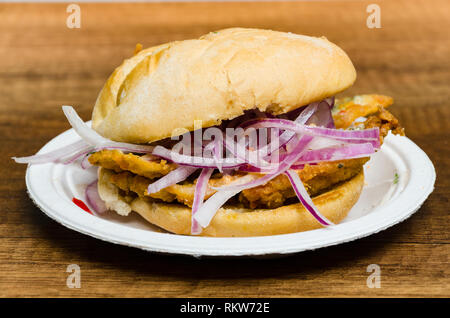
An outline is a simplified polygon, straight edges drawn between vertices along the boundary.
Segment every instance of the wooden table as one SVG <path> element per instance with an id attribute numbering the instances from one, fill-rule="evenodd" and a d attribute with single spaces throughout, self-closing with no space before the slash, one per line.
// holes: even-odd
<path id="1" fill-rule="evenodd" d="M 0 4 L 0 296 L 129 297 L 234 297 L 238 296 L 271 297 L 381 297 L 436 297 L 450 297 L 448 257 L 449 253 L 450 133 L 450 38 L 450 2 L 445 1 L 376 1 L 381 7 L 381 28 L 368 29 L 366 25 L 368 2 L 353 1 L 266 3 L 207 3 L 127 4 L 81 4 L 81 29 L 66 28 L 66 4 Z M 406 221 L 381 233 L 353 242 L 283 258 L 267 260 L 247 259 L 196 259 L 189 257 L 159 255 L 103 242 L 70 230 L 46 217 L 28 198 L 24 178 L 26 166 L 13 163 L 10 156 L 33 154 L 48 141 L 69 127 L 60 109 L 61 104 L 74 105 L 84 119 L 88 120 L 97 95 L 107 77 L 124 58 L 131 55 L 138 41 L 145 47 L 168 41 L 192 38 L 210 31 L 231 26 L 259 27 L 312 35 L 325 35 L 348 53 L 357 68 L 359 78 L 347 94 L 376 92 L 393 96 L 396 102 L 392 109 L 406 128 L 407 135 L 427 153 L 435 165 L 438 175 L 435 190 L 419 211 Z M 73 263 L 81 265 L 81 289 L 66 288 L 67 266 Z M 368 264 L 378 264 L 381 268 L 381 289 L 366 287 Z"/>

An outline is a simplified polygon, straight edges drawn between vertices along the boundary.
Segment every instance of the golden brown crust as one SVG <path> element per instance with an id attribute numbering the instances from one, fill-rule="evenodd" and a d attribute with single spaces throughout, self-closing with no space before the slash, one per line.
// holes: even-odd
<path id="1" fill-rule="evenodd" d="M 283 113 L 320 99 L 334 95 L 352 85 L 356 77 L 356 72 L 349 58 L 341 49 L 324 38 L 311 37 L 267 30 L 233 28 L 210 33 L 198 39 L 169 43 L 142 51 L 118 67 L 108 80 L 98 98 L 93 113 L 93 128 L 105 137 L 115 140 L 136 143 L 146 143 L 170 137 L 177 128 L 180 134 L 193 129 L 195 120 L 201 120 L 203 127 L 216 125 L 222 120 L 230 119 L 242 115 L 245 110 L 256 108 L 276 114 Z"/>
<path id="2" fill-rule="evenodd" d="M 96 101 L 92 116 L 92 126 L 95 127 L 107 116 L 109 112 L 117 106 L 118 94 L 121 87 L 126 78 L 141 61 L 155 52 L 163 48 L 169 44 L 165 44 L 153 47 L 142 50 L 135 50 L 134 56 L 126 60 L 118 67 L 114 71 L 110 76 L 104 85 Z"/>
<path id="3" fill-rule="evenodd" d="M 132 172 L 126 171 L 116 170 L 114 165 L 110 165 L 106 158 L 109 158 L 109 154 L 103 159 L 101 159 L 103 168 L 113 170 L 117 173 L 111 175 L 109 181 L 123 191 L 127 193 L 132 192 L 141 197 L 150 197 L 171 203 L 175 201 L 191 207 L 194 199 L 196 179 L 168 186 L 155 193 L 148 194 L 147 189 L 152 180 L 143 176 L 150 172 L 145 171 L 130 173 Z M 338 183 L 349 179 L 359 173 L 363 168 L 363 164 L 369 160 L 367 157 L 329 162 L 323 162 L 316 165 L 307 165 L 302 169 L 296 171 L 303 183 L 309 195 L 313 196 L 317 195 Z M 239 196 L 239 201 L 244 207 L 253 209 L 260 208 L 268 208 L 272 209 L 284 205 L 285 201 L 296 196 L 294 191 L 288 178 L 283 174 L 276 177 L 263 185 L 242 191 Z M 207 189 L 205 195 L 205 201 L 216 192 L 212 187 L 218 187 L 226 185 L 242 177 L 243 173 L 236 173 L 232 175 L 224 175 L 217 173 L 209 180 Z M 122 164 L 121 167 L 131 166 L 133 169 L 133 164 Z M 154 175 L 156 171 L 151 169 L 150 174 Z M 123 160 L 128 155 L 123 154 Z"/>
<path id="4" fill-rule="evenodd" d="M 222 207 L 217 213 L 208 227 L 203 230 L 201 236 L 232 237 L 259 236 L 291 233 L 305 231 L 322 227 L 314 218 L 301 204 L 297 203 L 280 207 L 276 209 L 249 209 Z M 111 173 L 105 169 L 99 168 L 99 194 L 110 208 L 123 215 L 127 215 L 130 211 L 135 211 L 148 221 L 172 233 L 190 235 L 191 217 L 191 211 L 188 207 L 178 204 L 154 202 L 140 198 L 133 199 L 122 197 L 117 188 L 108 181 Z M 342 221 L 359 198 L 364 182 L 364 176 L 363 172 L 327 192 L 315 197 L 313 201 L 324 216 L 336 224 Z"/>
<path id="5" fill-rule="evenodd" d="M 157 178 L 165 175 L 177 168 L 177 165 L 173 163 L 169 163 L 165 160 L 152 161 L 145 159 L 145 156 L 139 156 L 132 153 L 123 153 L 122 151 L 115 149 L 105 149 L 94 153 L 88 159 L 91 164 L 103 167 L 118 172 L 125 171 L 129 171 L 135 174 L 143 176 L 150 179 Z"/>

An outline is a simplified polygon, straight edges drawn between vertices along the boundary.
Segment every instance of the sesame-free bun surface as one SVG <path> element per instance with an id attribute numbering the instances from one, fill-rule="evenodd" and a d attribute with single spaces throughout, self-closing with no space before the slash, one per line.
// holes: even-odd
<path id="1" fill-rule="evenodd" d="M 274 209 L 247 209 L 228 207 L 219 209 L 208 227 L 202 230 L 201 236 L 225 237 L 241 237 L 274 235 L 291 233 L 317 229 L 322 227 L 316 220 L 299 202 Z M 145 199 L 139 198 L 129 201 L 120 195 L 118 188 L 109 181 L 112 171 L 100 167 L 99 174 L 98 189 L 100 196 L 105 202 L 108 208 L 122 215 L 127 215 L 132 211 L 136 212 L 149 222 L 175 234 L 190 235 L 191 221 L 191 209 L 181 204 L 153 202 Z M 364 176 L 362 172 L 351 179 L 312 199 L 321 213 L 335 224 L 343 220 L 360 196 L 364 182 Z"/>
<path id="2" fill-rule="evenodd" d="M 102 135 L 113 140 L 134 143 L 148 143 L 183 133 L 194 128 L 194 121 L 200 120 L 203 128 L 216 125 L 222 121 L 242 115 L 245 110 L 257 109 L 275 114 L 284 113 L 312 102 L 337 94 L 352 85 L 356 77 L 356 72 L 348 56 L 337 46 L 325 39 L 268 30 L 235 28 L 208 33 L 198 39 L 173 42 L 144 50 L 127 60 L 113 72 L 100 93 L 93 111 L 93 128 Z"/>

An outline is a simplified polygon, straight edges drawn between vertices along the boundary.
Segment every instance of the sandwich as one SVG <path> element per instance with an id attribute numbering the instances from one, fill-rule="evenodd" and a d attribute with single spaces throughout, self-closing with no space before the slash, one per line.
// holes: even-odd
<path id="1" fill-rule="evenodd" d="M 81 120 L 71 106 L 63 106 L 63 111 L 74 129 L 81 137 L 80 141 L 47 154 L 14 159 L 22 163 L 35 163 L 55 162 L 67 164 L 80 161 L 83 168 L 97 166 L 98 180 L 86 187 L 86 201 L 98 213 L 117 213 L 125 217 L 131 213 L 138 213 L 146 220 L 165 231 L 176 234 L 221 237 L 265 236 L 306 231 L 335 225 L 343 220 L 359 198 L 364 185 L 364 165 L 381 146 L 388 132 L 404 135 L 404 130 L 394 116 L 386 109 L 394 102 L 390 96 L 371 94 L 342 98 L 333 97 L 352 85 L 356 78 L 355 68 L 345 52 L 327 39 L 261 29 L 231 28 L 206 34 L 198 39 L 172 42 L 145 49 L 138 45 L 133 56 L 116 68 L 103 87 L 94 105 L 91 128 Z"/>

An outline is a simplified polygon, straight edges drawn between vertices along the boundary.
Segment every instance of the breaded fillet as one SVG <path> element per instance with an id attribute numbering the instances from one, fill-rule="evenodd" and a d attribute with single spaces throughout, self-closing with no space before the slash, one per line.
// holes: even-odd
<path id="1" fill-rule="evenodd" d="M 89 158 L 89 162 L 93 165 L 100 166 L 112 170 L 116 172 L 129 171 L 137 175 L 140 175 L 152 179 L 161 177 L 176 169 L 177 165 L 173 163 L 169 163 L 165 160 L 161 160 L 153 161 L 144 156 L 137 155 L 130 153 L 126 154 L 119 150 L 102 150 L 92 154 Z"/>
<path id="2" fill-rule="evenodd" d="M 357 95 L 351 98 L 336 99 L 336 106 L 333 110 L 333 117 L 335 124 L 336 128 L 343 128 L 345 129 L 351 126 L 352 123 L 358 118 L 367 116 L 371 114 L 375 114 L 379 109 L 380 107 L 385 108 L 389 107 L 393 103 L 393 99 L 391 97 L 382 95 L 371 94 L 369 95 Z"/>
<path id="3" fill-rule="evenodd" d="M 325 190 L 338 183 L 349 179 L 358 174 L 362 169 L 363 164 L 369 160 L 368 158 L 353 159 L 320 163 L 316 165 L 307 165 L 302 169 L 297 171 L 307 190 L 310 195 L 316 195 Z M 176 201 L 188 206 L 192 206 L 194 196 L 196 180 L 190 182 L 186 181 L 181 184 L 176 184 L 165 188 L 156 193 L 149 194 L 146 189 L 153 180 L 127 172 L 122 172 L 112 175 L 111 182 L 126 193 L 133 192 L 142 197 L 149 197 L 167 202 L 172 202 Z M 242 191 L 239 196 L 239 200 L 245 207 L 254 208 L 275 208 L 283 205 L 286 200 L 296 196 L 287 177 L 283 175 L 279 175 L 264 185 Z M 218 173 L 209 180 L 207 191 L 205 197 L 207 199 L 216 192 L 210 187 L 219 187 L 228 184 L 242 176 L 242 173 L 231 175 L 223 175 Z"/>
<path id="4" fill-rule="evenodd" d="M 179 184 L 175 184 L 165 188 L 156 193 L 148 194 L 147 189 L 148 185 L 153 181 L 147 178 L 124 171 L 126 172 L 117 173 L 113 174 L 110 179 L 112 183 L 122 190 L 128 193 L 130 191 L 142 197 L 149 197 L 167 202 L 177 201 L 191 207 L 192 205 L 195 189 L 196 180 L 190 182 L 186 181 Z M 224 175 L 217 173 L 209 181 L 209 186 L 206 193 L 205 198 L 208 198 L 216 192 L 210 187 L 219 187 L 230 183 L 235 180 L 240 176 L 239 174 L 231 175 Z"/>
<path id="5" fill-rule="evenodd" d="M 310 196 L 314 196 L 324 191 L 338 183 L 349 179 L 361 172 L 363 166 L 370 158 L 362 158 L 328 162 L 322 162 L 316 165 L 307 165 L 302 169 L 296 171 L 303 183 Z M 240 201 L 250 208 L 274 208 L 282 206 L 287 199 L 297 197 L 288 178 L 284 175 L 279 175 L 264 185 L 242 191 L 239 197 Z"/>

